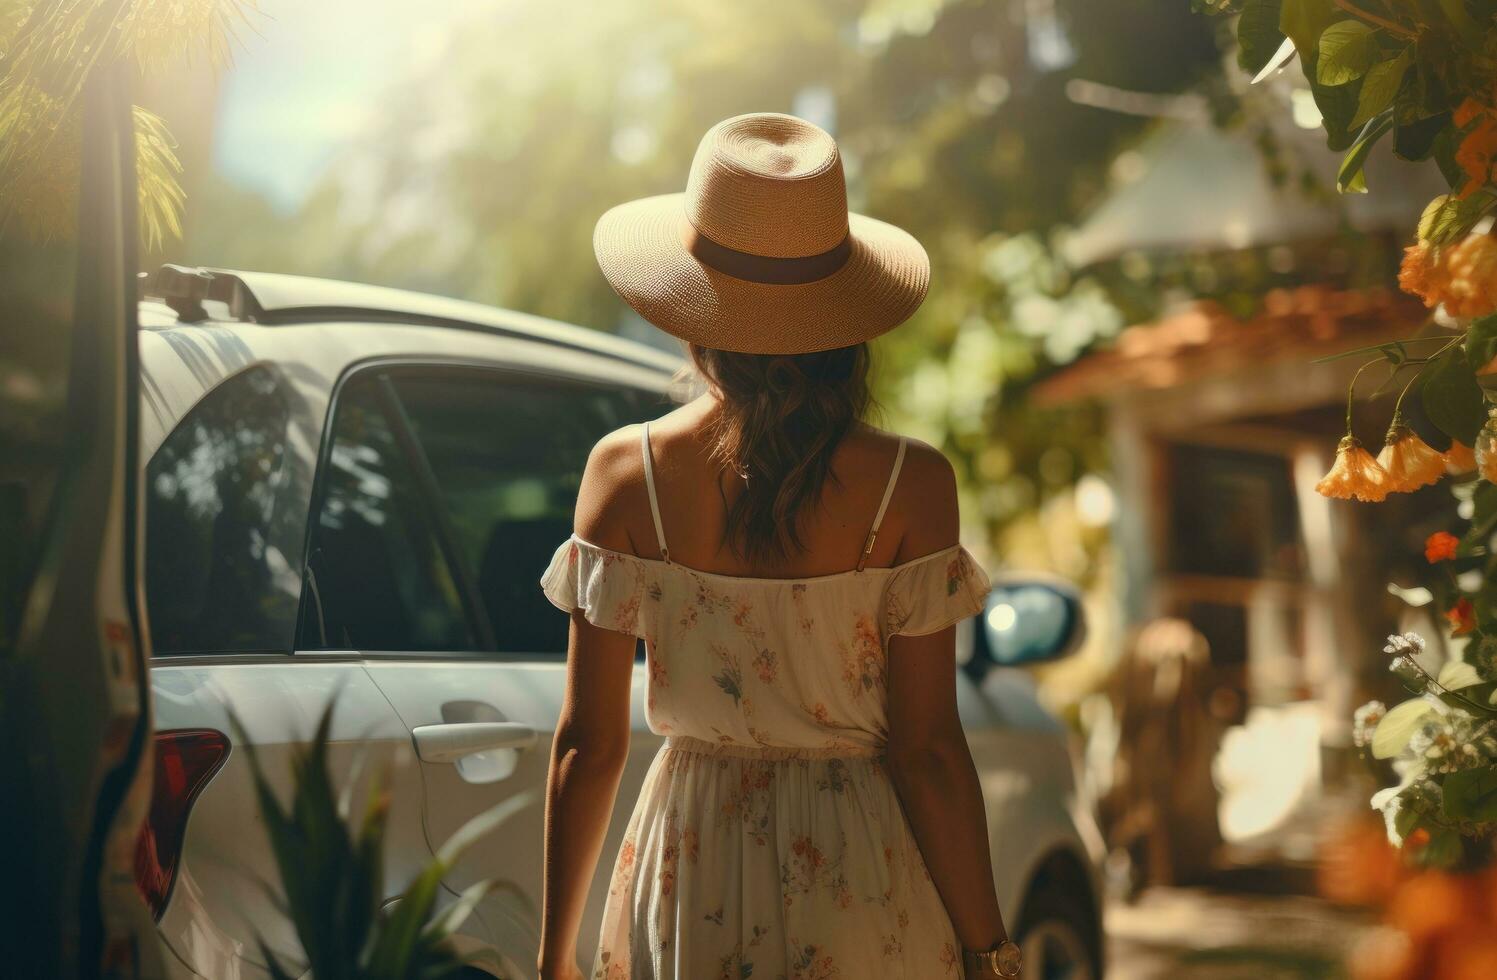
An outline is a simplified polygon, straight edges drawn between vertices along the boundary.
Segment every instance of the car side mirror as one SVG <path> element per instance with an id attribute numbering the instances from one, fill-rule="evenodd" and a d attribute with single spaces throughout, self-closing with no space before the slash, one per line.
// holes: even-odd
<path id="1" fill-rule="evenodd" d="M 994 666 L 1012 667 L 1053 661 L 1068 655 L 1080 646 L 1086 635 L 1085 616 L 1079 593 L 1071 586 L 1060 581 L 1036 577 L 1023 577 L 995 583 L 979 620 L 972 667 L 982 673 Z"/>

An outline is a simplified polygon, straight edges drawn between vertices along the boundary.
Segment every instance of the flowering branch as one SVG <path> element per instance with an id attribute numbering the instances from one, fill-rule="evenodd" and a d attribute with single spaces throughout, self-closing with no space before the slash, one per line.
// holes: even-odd
<path id="1" fill-rule="evenodd" d="M 1355 389 L 1361 374 L 1367 368 L 1382 362 L 1385 358 L 1379 358 L 1365 363 L 1359 367 L 1348 387 L 1346 414 L 1346 434 L 1350 436 L 1353 432 L 1352 420 Z"/>
<path id="2" fill-rule="evenodd" d="M 1444 337 L 1447 341 L 1442 347 L 1433 354 L 1420 358 L 1410 358 L 1403 361 L 1398 367 L 1407 364 L 1425 365 L 1436 360 L 1458 345 L 1465 338 L 1465 334 L 1457 334 Z M 1402 421 L 1401 410 L 1402 402 L 1412 387 L 1423 375 L 1422 367 L 1404 387 L 1400 393 L 1395 403 L 1394 420 L 1395 425 Z M 1432 337 L 1422 339 L 1437 339 Z"/>
<path id="3" fill-rule="evenodd" d="M 1479 715 L 1490 718 L 1497 714 L 1491 706 L 1483 705 L 1470 699 L 1458 691 L 1444 687 L 1433 677 L 1413 658 L 1404 658 L 1427 682 L 1425 689 L 1434 688 L 1437 696 L 1446 696 L 1460 702 L 1463 706 Z M 1420 693 L 1418 690 L 1412 693 Z"/>
<path id="4" fill-rule="evenodd" d="M 1465 334 L 1434 334 L 1427 336 L 1414 336 L 1387 342 L 1354 348 L 1314 359 L 1310 363 L 1319 364 L 1377 351 L 1388 358 L 1387 350 L 1392 347 L 1401 347 L 1405 344 L 1462 339 Z M 1434 318 L 1431 314 L 1420 326 L 1421 330 L 1434 322 Z"/>
<path id="5" fill-rule="evenodd" d="M 1408 39 L 1414 39 L 1418 36 L 1417 32 L 1389 19 L 1362 9 L 1353 4 L 1348 0 L 1332 0 L 1335 5 L 1350 14 L 1369 23 L 1380 27 L 1396 36 Z"/>
<path id="6" fill-rule="evenodd" d="M 1385 651 L 1395 654 L 1389 668 L 1406 683 L 1412 694 L 1432 693 L 1453 699 L 1478 715 L 1490 718 L 1497 716 L 1497 709 L 1474 701 L 1458 691 L 1445 687 L 1419 663 L 1414 654 L 1423 650 L 1423 639 L 1416 634 L 1409 633 L 1401 636 L 1391 636 Z"/>

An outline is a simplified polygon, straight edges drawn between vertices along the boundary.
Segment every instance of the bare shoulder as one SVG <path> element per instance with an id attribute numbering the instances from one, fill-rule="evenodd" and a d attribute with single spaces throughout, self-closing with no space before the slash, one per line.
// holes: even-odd
<path id="1" fill-rule="evenodd" d="M 643 461 L 641 451 L 641 425 L 630 425 L 609 433 L 597 442 L 590 453 L 579 489 L 575 521 L 575 532 L 585 540 L 609 549 L 628 552 L 634 550 L 635 528 L 641 508 L 648 514 L 647 492 L 644 487 Z"/>
<path id="2" fill-rule="evenodd" d="M 642 424 L 632 424 L 613 431 L 602 437 L 594 446 L 590 453 L 587 465 L 587 473 L 595 477 L 601 477 L 642 471 L 641 436 Z"/>
<path id="3" fill-rule="evenodd" d="M 904 561 L 937 552 L 958 542 L 960 526 L 955 474 L 951 463 L 941 451 L 919 439 L 909 438 L 904 462 L 889 509 L 903 532 L 896 560 Z"/>
<path id="4" fill-rule="evenodd" d="M 910 486 L 919 488 L 920 496 L 924 497 L 943 492 L 949 492 L 952 498 L 951 503 L 955 504 L 955 473 L 949 459 L 938 449 L 919 439 L 908 438 L 906 456 L 901 476 L 901 481 L 907 481 Z"/>

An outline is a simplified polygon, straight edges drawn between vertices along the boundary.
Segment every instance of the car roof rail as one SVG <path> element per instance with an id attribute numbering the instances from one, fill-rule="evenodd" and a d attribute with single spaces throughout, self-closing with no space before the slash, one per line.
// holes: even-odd
<path id="1" fill-rule="evenodd" d="M 219 301 L 227 306 L 229 319 L 255 321 L 263 312 L 255 296 L 242 279 L 235 273 L 164 263 L 154 274 L 141 273 L 145 295 L 158 297 L 185 322 L 201 322 L 211 318 L 202 303 L 206 300 Z"/>
<path id="2" fill-rule="evenodd" d="M 209 314 L 202 304 L 206 301 L 223 302 L 230 320 L 267 324 L 315 323 L 342 320 L 436 325 L 487 332 L 540 341 L 602 355 L 671 373 L 683 364 L 680 357 L 613 334 L 463 300 L 407 290 L 312 277 L 165 264 L 155 274 L 143 275 L 145 295 L 159 297 L 183 322 L 194 323 L 223 317 Z"/>

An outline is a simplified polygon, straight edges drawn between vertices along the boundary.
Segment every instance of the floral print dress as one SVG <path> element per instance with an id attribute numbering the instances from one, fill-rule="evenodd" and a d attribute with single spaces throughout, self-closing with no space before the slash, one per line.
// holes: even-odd
<path id="1" fill-rule="evenodd" d="M 667 560 L 649 560 L 595 546 L 574 536 L 560 546 L 541 581 L 547 597 L 563 610 L 581 609 L 590 623 L 644 639 L 648 664 L 647 722 L 666 739 L 643 784 L 614 866 L 592 977 L 596 980 L 844 980 L 961 977 L 961 956 L 948 916 L 930 878 L 881 758 L 887 733 L 885 670 L 888 637 L 933 633 L 981 610 L 989 580 L 960 545 L 892 568 L 871 568 L 803 579 L 748 578 L 701 572 Z"/>

